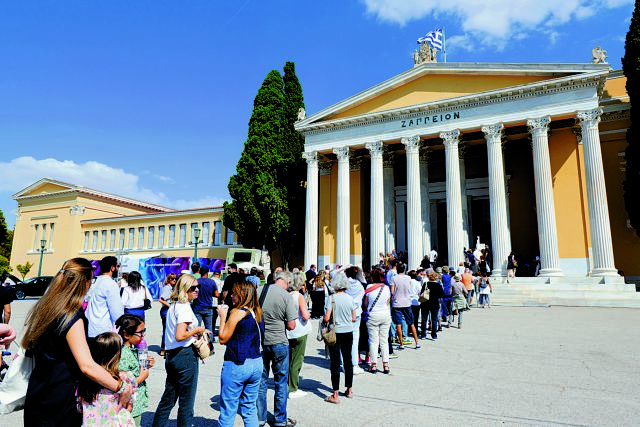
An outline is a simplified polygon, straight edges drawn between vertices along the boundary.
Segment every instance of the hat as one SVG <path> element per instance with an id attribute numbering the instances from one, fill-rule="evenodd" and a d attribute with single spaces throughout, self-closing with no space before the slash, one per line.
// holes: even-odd
<path id="1" fill-rule="evenodd" d="M 214 276 L 216 274 L 220 275 L 218 274 L 221 274 L 221 270 L 214 270 L 213 272 Z"/>
<path id="2" fill-rule="evenodd" d="M 453 280 L 457 282 L 461 281 L 461 276 L 459 274 L 455 274 L 453 277 Z"/>

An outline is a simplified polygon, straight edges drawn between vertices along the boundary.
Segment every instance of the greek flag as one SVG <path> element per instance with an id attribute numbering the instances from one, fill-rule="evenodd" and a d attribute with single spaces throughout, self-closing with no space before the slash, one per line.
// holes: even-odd
<path id="1" fill-rule="evenodd" d="M 430 45 L 438 50 L 442 50 L 443 46 L 443 33 L 442 29 L 437 29 L 430 32 L 425 36 L 418 39 L 417 42 L 419 45 L 427 41 Z"/>

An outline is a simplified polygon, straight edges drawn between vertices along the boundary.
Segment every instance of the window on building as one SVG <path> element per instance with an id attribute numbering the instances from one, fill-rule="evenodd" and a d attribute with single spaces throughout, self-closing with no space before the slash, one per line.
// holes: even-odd
<path id="1" fill-rule="evenodd" d="M 102 230 L 101 233 L 101 239 L 100 250 L 104 252 L 106 250 L 107 238 L 107 230 Z"/>
<path id="2" fill-rule="evenodd" d="M 170 225 L 169 228 L 169 235 L 168 246 L 169 248 L 173 248 L 175 246 L 176 230 L 176 225 Z"/>
<path id="3" fill-rule="evenodd" d="M 165 244 L 165 227 L 166 226 L 162 225 L 158 227 L 158 248 L 162 248 L 166 247 Z"/>
<path id="4" fill-rule="evenodd" d="M 123 250 L 124 250 L 125 246 L 126 230 L 123 228 L 122 227 L 119 231 L 119 242 L 118 249 Z"/>
<path id="5" fill-rule="evenodd" d="M 145 228 L 143 227 L 138 227 L 138 236 L 137 249 L 142 249 L 144 248 L 145 234 Z"/>
<path id="6" fill-rule="evenodd" d="M 221 221 L 215 221 L 214 224 L 213 245 L 215 246 L 219 246 L 221 245 L 222 237 L 222 225 Z"/>
<path id="7" fill-rule="evenodd" d="M 50 251 L 53 250 L 54 229 L 54 224 L 55 223 L 51 223 L 50 226 L 50 235 L 48 243 L 48 247 Z"/>
<path id="8" fill-rule="evenodd" d="M 115 229 L 111 229 L 110 232 L 110 236 L 109 247 L 110 251 L 113 251 L 115 249 L 116 237 L 116 231 Z"/>
<path id="9" fill-rule="evenodd" d="M 35 224 L 34 227 L 34 237 L 33 250 L 36 251 L 39 249 L 39 231 L 40 227 L 39 224 Z M 88 242 L 87 244 L 87 250 L 88 248 Z"/>
<path id="10" fill-rule="evenodd" d="M 234 231 L 228 228 L 226 228 L 226 240 L 225 244 L 228 245 L 233 245 L 234 243 L 234 235 L 235 235 Z"/>
<path id="11" fill-rule="evenodd" d="M 185 247 L 186 243 L 186 229 L 187 225 L 185 224 L 180 224 L 180 228 L 179 247 Z"/>
<path id="12" fill-rule="evenodd" d="M 208 222 L 204 222 L 203 225 L 201 236 L 203 243 L 204 247 L 209 245 L 210 237 L 209 235 L 210 231 L 210 223 Z"/>
<path id="13" fill-rule="evenodd" d="M 147 248 L 154 248 L 155 231 L 155 227 L 153 226 L 149 226 L 148 229 L 149 233 L 148 237 Z"/>
<path id="14" fill-rule="evenodd" d="M 135 237 L 135 228 L 129 228 L 129 232 L 128 247 L 126 248 L 131 249 L 135 248 L 134 247 Z"/>
<path id="15" fill-rule="evenodd" d="M 90 232 L 85 230 L 84 237 L 83 251 L 86 252 L 90 249 L 89 248 Z"/>
<path id="16" fill-rule="evenodd" d="M 93 231 L 92 252 L 96 252 L 98 247 L 99 232 L 97 231 Z"/>

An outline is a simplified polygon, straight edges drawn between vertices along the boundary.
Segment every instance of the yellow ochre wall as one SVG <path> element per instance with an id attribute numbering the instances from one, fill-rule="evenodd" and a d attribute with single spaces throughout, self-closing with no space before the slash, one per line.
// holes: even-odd
<path id="1" fill-rule="evenodd" d="M 318 255 L 328 257 L 328 263 L 335 263 L 335 224 L 337 200 L 337 168 L 333 167 L 331 174 L 319 176 L 319 233 L 318 240 L 319 244 L 318 251 Z"/>
<path id="2" fill-rule="evenodd" d="M 463 76 L 451 74 L 453 75 L 426 75 L 404 85 L 389 91 L 373 99 L 367 101 L 355 107 L 327 118 L 335 119 L 382 111 L 467 95 L 508 87 L 522 85 L 551 78 L 546 76 L 507 76 L 501 75 Z"/>
<path id="3" fill-rule="evenodd" d="M 588 227 L 588 216 L 581 189 L 582 184 L 577 139 L 569 128 L 551 132 L 549 140 L 551 171 L 553 179 L 554 201 L 558 234 L 559 254 L 561 258 L 588 258 L 588 245 L 586 231 Z"/>

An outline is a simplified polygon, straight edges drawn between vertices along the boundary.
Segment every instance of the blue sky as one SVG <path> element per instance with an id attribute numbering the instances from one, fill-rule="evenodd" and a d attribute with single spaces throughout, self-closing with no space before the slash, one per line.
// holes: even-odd
<path id="1" fill-rule="evenodd" d="M 320 2 L 238 0 L 234 2 L 145 0 L 131 1 L 79 1 L 49 2 L 23 0 L 0 3 L 0 171 L 0 208 L 13 226 L 16 206 L 10 195 L 45 176 L 177 208 L 217 205 L 228 197 L 226 186 L 242 150 L 254 96 L 270 69 L 282 69 L 286 60 L 294 61 L 303 87 L 307 112 L 313 113 L 410 68 L 417 38 L 435 27 L 446 27 L 448 62 L 590 62 L 592 46 L 600 45 L 608 50 L 610 64 L 618 70 L 634 2 L 630 0 L 447 0 L 327 0 Z"/>

